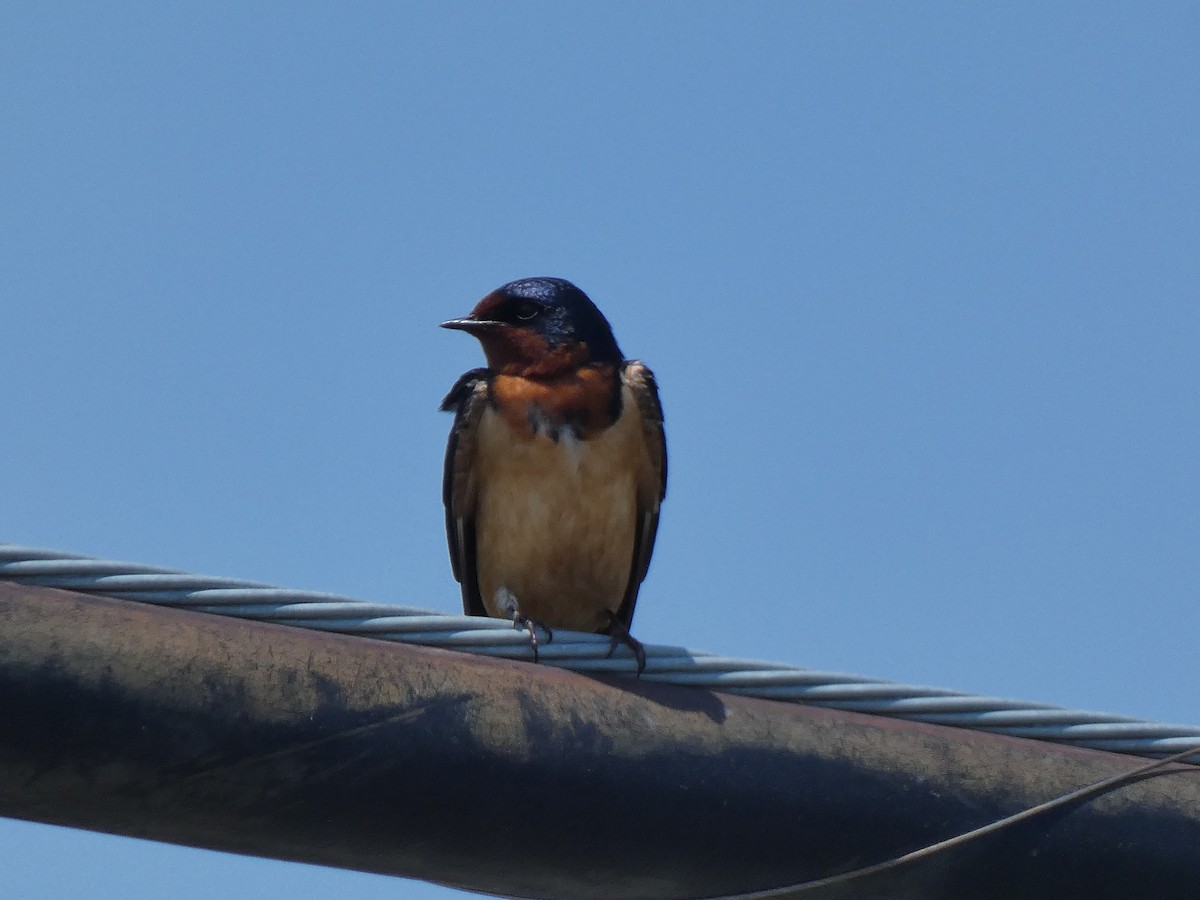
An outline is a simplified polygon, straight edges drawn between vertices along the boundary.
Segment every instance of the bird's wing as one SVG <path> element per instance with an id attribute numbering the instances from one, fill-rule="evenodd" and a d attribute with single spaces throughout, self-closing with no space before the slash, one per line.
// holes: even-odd
<path id="1" fill-rule="evenodd" d="M 636 521 L 637 527 L 631 563 L 631 573 L 626 592 L 615 618 L 628 629 L 631 623 L 640 586 L 647 573 L 655 542 L 661 501 L 665 498 L 667 475 L 667 454 L 663 423 L 663 415 L 656 382 L 652 371 L 639 361 L 627 361 L 622 369 L 622 381 L 631 391 L 636 403 L 635 411 L 640 417 L 646 452 L 639 469 L 637 480 L 637 504 Z"/>
<path id="2" fill-rule="evenodd" d="M 477 491 L 475 459 L 479 421 L 489 400 L 489 372 L 485 369 L 475 369 L 464 374 L 456 383 L 441 404 L 441 411 L 455 411 L 455 420 L 449 436 L 444 466 L 443 495 L 446 517 L 447 536 L 453 575 L 461 583 L 464 613 L 468 615 L 487 616 L 479 591 L 476 563 L 475 520 Z"/>

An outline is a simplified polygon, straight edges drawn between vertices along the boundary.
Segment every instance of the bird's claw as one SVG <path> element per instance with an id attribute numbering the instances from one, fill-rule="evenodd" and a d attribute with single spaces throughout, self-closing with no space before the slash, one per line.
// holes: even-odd
<path id="1" fill-rule="evenodd" d="M 637 666 L 636 676 L 640 677 L 646 667 L 647 660 L 643 644 L 631 635 L 627 626 L 618 619 L 615 614 L 609 612 L 610 621 L 607 632 L 610 637 L 610 647 L 606 657 L 611 658 L 619 644 L 623 643 L 630 648 L 635 658 Z"/>
<path id="2" fill-rule="evenodd" d="M 537 633 L 538 628 L 545 632 L 545 644 L 551 643 L 553 639 L 553 631 L 543 623 L 524 615 L 519 608 L 516 596 L 505 587 L 501 587 L 496 590 L 495 601 L 497 606 L 513 623 L 514 629 L 524 629 L 527 633 L 535 664 L 539 661 L 539 639 Z"/>
<path id="3" fill-rule="evenodd" d="M 551 629 L 542 623 L 517 612 L 513 617 L 514 628 L 525 630 L 529 637 L 529 643 L 535 663 L 539 662 L 539 639 L 537 633 L 538 628 L 545 632 L 545 644 L 552 643 L 553 633 Z"/>

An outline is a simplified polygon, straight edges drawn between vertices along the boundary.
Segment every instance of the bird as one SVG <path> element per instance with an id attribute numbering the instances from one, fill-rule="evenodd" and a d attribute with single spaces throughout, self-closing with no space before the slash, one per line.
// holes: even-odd
<path id="1" fill-rule="evenodd" d="M 630 633 L 635 605 L 653 553 L 667 477 L 667 452 L 658 387 L 652 371 L 641 361 L 624 359 L 606 317 L 583 291 L 562 277 L 531 277 L 510 282 L 485 295 L 466 316 L 441 323 L 441 327 L 465 332 L 480 340 L 487 365 L 463 373 L 443 400 L 440 410 L 455 413 L 444 460 L 443 497 L 452 573 L 461 586 L 464 614 L 508 619 L 527 632 L 537 662 L 539 628 L 551 642 L 554 628 L 608 634 L 611 655 L 622 642 L 634 653 L 639 676 L 646 666 L 645 648 Z"/>

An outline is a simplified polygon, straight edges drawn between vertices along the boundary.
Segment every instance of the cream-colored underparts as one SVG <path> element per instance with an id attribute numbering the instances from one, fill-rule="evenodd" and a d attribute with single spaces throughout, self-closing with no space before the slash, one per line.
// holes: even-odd
<path id="1" fill-rule="evenodd" d="M 649 464 L 638 406 L 626 385 L 622 414 L 610 427 L 584 441 L 563 428 L 557 442 L 544 433 L 532 437 L 515 432 L 500 414 L 488 407 L 480 415 L 476 461 L 476 556 L 480 595 L 490 616 L 504 616 L 506 612 L 494 607 L 497 589 L 503 587 L 515 594 L 521 614 L 550 626 L 595 632 L 609 624 L 609 613 L 617 611 L 628 587 L 637 522 L 637 474 Z"/>

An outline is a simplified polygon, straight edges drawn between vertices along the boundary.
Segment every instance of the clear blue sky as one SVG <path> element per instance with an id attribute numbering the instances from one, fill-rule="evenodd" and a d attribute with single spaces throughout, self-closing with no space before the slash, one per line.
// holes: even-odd
<path id="1" fill-rule="evenodd" d="M 1190 3 L 91 4 L 46 2 L 0 8 L 0 232 L 1 540 L 456 611 L 442 528 L 439 470 L 449 419 L 435 408 L 457 375 L 482 360 L 475 341 L 435 328 L 508 279 L 550 273 L 574 279 L 608 313 L 624 350 L 657 370 L 666 411 L 672 477 L 656 554 L 634 626 L 642 640 L 1188 723 L 1200 722 L 1195 665 L 1200 625 L 1200 16 Z M 455 892 L 418 883 L 237 857 L 0 820 L 6 898 L 442 898 Z"/>

